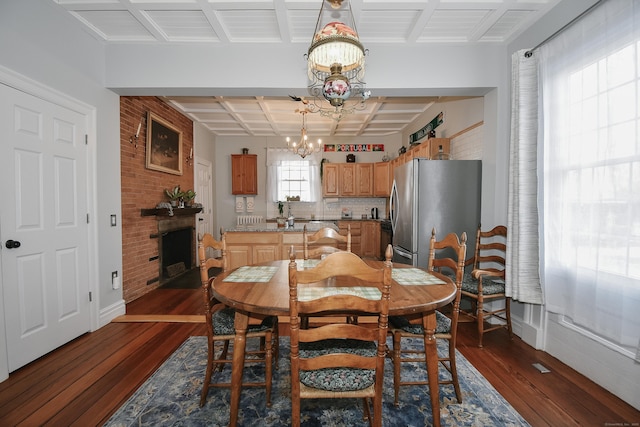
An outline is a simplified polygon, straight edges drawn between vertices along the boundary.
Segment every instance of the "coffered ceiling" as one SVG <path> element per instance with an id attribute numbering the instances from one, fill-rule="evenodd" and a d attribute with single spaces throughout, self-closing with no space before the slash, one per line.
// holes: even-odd
<path id="1" fill-rule="evenodd" d="M 309 43 L 321 4 L 319 0 L 51 0 L 74 17 L 75 22 L 105 44 L 141 43 L 153 45 L 198 44 L 292 44 Z M 508 44 L 561 0 L 386 0 L 352 0 L 351 5 L 360 38 L 365 47 L 375 43 L 398 44 Z M 301 116 L 293 112 L 304 105 L 287 97 L 243 97 L 166 97 L 173 106 L 195 121 L 201 123 L 217 135 L 258 136 L 294 135 L 300 132 Z M 376 97 L 375 92 L 367 102 L 365 109 L 336 122 L 316 114 L 308 114 L 309 134 L 341 136 L 381 136 L 398 133 L 434 103 L 452 100 L 458 97 Z"/>

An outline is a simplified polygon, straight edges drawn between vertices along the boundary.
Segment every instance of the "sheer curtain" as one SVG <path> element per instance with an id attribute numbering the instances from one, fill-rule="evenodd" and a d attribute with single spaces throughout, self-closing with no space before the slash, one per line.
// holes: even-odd
<path id="1" fill-rule="evenodd" d="M 543 304 L 543 296 L 539 273 L 539 260 L 538 193 L 537 165 L 538 141 L 538 94 L 537 61 L 535 55 L 529 58 L 525 57 L 524 50 L 512 54 L 512 69 L 511 130 L 507 227 L 508 231 L 507 240 L 506 295 L 516 300 L 527 303 Z"/>
<path id="2" fill-rule="evenodd" d="M 320 173 L 321 153 L 316 153 L 309 155 L 303 160 L 299 155 L 293 153 L 285 148 L 267 148 L 267 201 L 278 202 L 278 181 L 281 177 L 281 173 L 280 169 L 283 161 L 297 161 L 304 160 L 308 162 L 309 171 L 310 199 L 305 201 L 312 202 L 318 202 L 321 198 L 322 190 L 320 178 Z"/>
<path id="3" fill-rule="evenodd" d="M 539 49 L 540 75 L 543 104 L 544 160 L 543 181 L 544 207 L 543 220 L 544 286 L 547 310 L 564 315 L 566 320 L 584 331 L 608 342 L 610 347 L 637 359 L 640 334 L 640 137 L 640 3 L 633 0 L 607 0 Z"/>

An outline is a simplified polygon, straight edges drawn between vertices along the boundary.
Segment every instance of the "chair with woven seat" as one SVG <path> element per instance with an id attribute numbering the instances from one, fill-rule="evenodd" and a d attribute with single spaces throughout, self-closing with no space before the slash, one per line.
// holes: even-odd
<path id="1" fill-rule="evenodd" d="M 218 242 L 208 232 L 198 239 L 198 251 L 200 266 L 200 272 L 205 309 L 205 318 L 207 329 L 208 357 L 206 372 L 201 394 L 200 406 L 204 406 L 210 387 L 230 387 L 231 383 L 221 382 L 211 382 L 214 371 L 222 371 L 224 364 L 232 364 L 232 357 L 229 351 L 229 342 L 235 338 L 234 320 L 236 311 L 218 301 L 211 291 L 211 284 L 215 277 L 210 274 L 213 268 L 227 269 L 225 230 L 220 229 L 221 238 Z M 271 406 L 272 366 L 274 358 L 277 364 L 278 352 L 278 318 L 274 316 L 261 319 L 254 319 L 250 323 L 246 339 L 255 338 L 259 340 L 259 349 L 247 351 L 245 363 L 265 363 L 265 375 L 264 382 L 243 383 L 244 387 L 262 386 L 266 388 L 266 405 Z M 215 352 L 215 342 L 222 342 L 222 348 L 217 358 Z M 220 251 L 221 257 L 207 256 L 207 251 Z"/>
<path id="2" fill-rule="evenodd" d="M 299 427 L 301 418 L 301 399 L 328 398 L 362 398 L 364 402 L 364 412 L 372 426 L 382 426 L 382 400 L 391 275 L 391 249 L 389 248 L 387 258 L 383 268 L 371 268 L 358 256 L 349 252 L 339 252 L 328 255 L 313 268 L 299 270 L 295 257 L 295 251 L 291 250 L 289 268 L 290 314 L 292 426 Z M 333 311 L 345 313 L 349 311 L 377 316 L 376 327 L 345 323 L 331 323 L 308 329 L 300 329 L 300 317 L 321 312 L 329 313 Z M 332 281 L 332 287 L 322 287 L 313 285 L 326 280 Z M 373 415 L 369 402 L 373 400 Z"/>
<path id="3" fill-rule="evenodd" d="M 430 243 L 428 267 L 428 271 L 436 271 L 455 279 L 457 290 L 455 299 L 451 303 L 451 310 L 448 316 L 436 310 L 437 325 L 435 332 L 436 339 L 444 339 L 448 341 L 448 356 L 439 356 L 438 361 L 449 371 L 450 379 L 439 380 L 439 385 L 453 385 L 458 402 L 462 404 L 462 397 L 459 385 L 455 356 L 456 350 L 457 327 L 459 314 L 459 308 L 466 253 L 466 235 L 464 231 L 460 238 L 454 233 L 449 233 L 442 241 L 436 241 L 436 230 L 433 228 Z M 424 326 L 420 317 L 391 316 L 390 321 L 391 326 L 390 331 L 393 338 L 394 392 L 394 405 L 399 407 L 399 394 L 400 386 L 411 385 L 427 385 L 429 380 L 403 379 L 401 375 L 401 363 L 407 363 L 426 362 L 424 347 L 411 349 L 402 347 L 402 338 L 424 339 Z"/>
<path id="4" fill-rule="evenodd" d="M 466 265 L 471 267 L 471 271 L 464 274 L 462 285 L 462 297 L 471 299 L 471 310 L 461 310 L 462 313 L 475 319 L 479 336 L 478 346 L 483 347 L 483 334 L 497 329 L 506 328 L 511 339 L 513 335 L 510 312 L 510 298 L 505 295 L 505 267 L 507 227 L 499 225 L 488 231 L 482 231 L 480 224 L 477 230 L 474 256 L 467 261 Z M 498 308 L 486 309 L 484 302 L 504 299 L 504 308 Z M 485 321 L 498 320 L 489 326 L 485 328 Z"/>

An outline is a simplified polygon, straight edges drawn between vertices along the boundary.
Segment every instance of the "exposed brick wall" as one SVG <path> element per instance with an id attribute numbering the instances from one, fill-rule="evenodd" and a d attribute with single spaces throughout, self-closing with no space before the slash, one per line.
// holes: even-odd
<path id="1" fill-rule="evenodd" d="M 159 286 L 159 279 L 158 239 L 151 237 L 158 234 L 158 224 L 155 216 L 141 216 L 141 209 L 152 209 L 159 203 L 169 201 L 163 190 L 178 185 L 184 190 L 193 188 L 193 166 L 186 164 L 185 160 L 193 146 L 193 122 L 156 97 L 120 97 L 121 146 L 121 157 L 123 268 L 123 296 L 126 303 L 134 300 Z M 146 119 L 149 110 L 182 131 L 183 157 L 183 176 L 147 169 L 145 165 Z M 142 121 L 137 148 L 129 141 Z M 194 248 L 191 259 L 196 260 Z"/>

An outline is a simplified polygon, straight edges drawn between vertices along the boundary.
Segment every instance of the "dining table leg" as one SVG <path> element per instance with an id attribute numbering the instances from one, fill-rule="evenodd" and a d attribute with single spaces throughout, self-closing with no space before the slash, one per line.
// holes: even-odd
<path id="1" fill-rule="evenodd" d="M 436 322 L 436 315 L 434 310 L 423 314 L 424 343 L 430 396 L 432 409 L 433 423 L 434 427 L 440 427 L 440 403 L 439 394 L 438 371 L 438 362 L 437 345 L 435 336 Z"/>
<path id="2" fill-rule="evenodd" d="M 242 386 L 244 365 L 246 345 L 246 336 L 249 318 L 248 314 L 236 309 L 235 316 L 235 332 L 232 365 L 231 392 L 230 403 L 230 416 L 229 427 L 236 427 L 238 420 L 238 416 Z"/>

